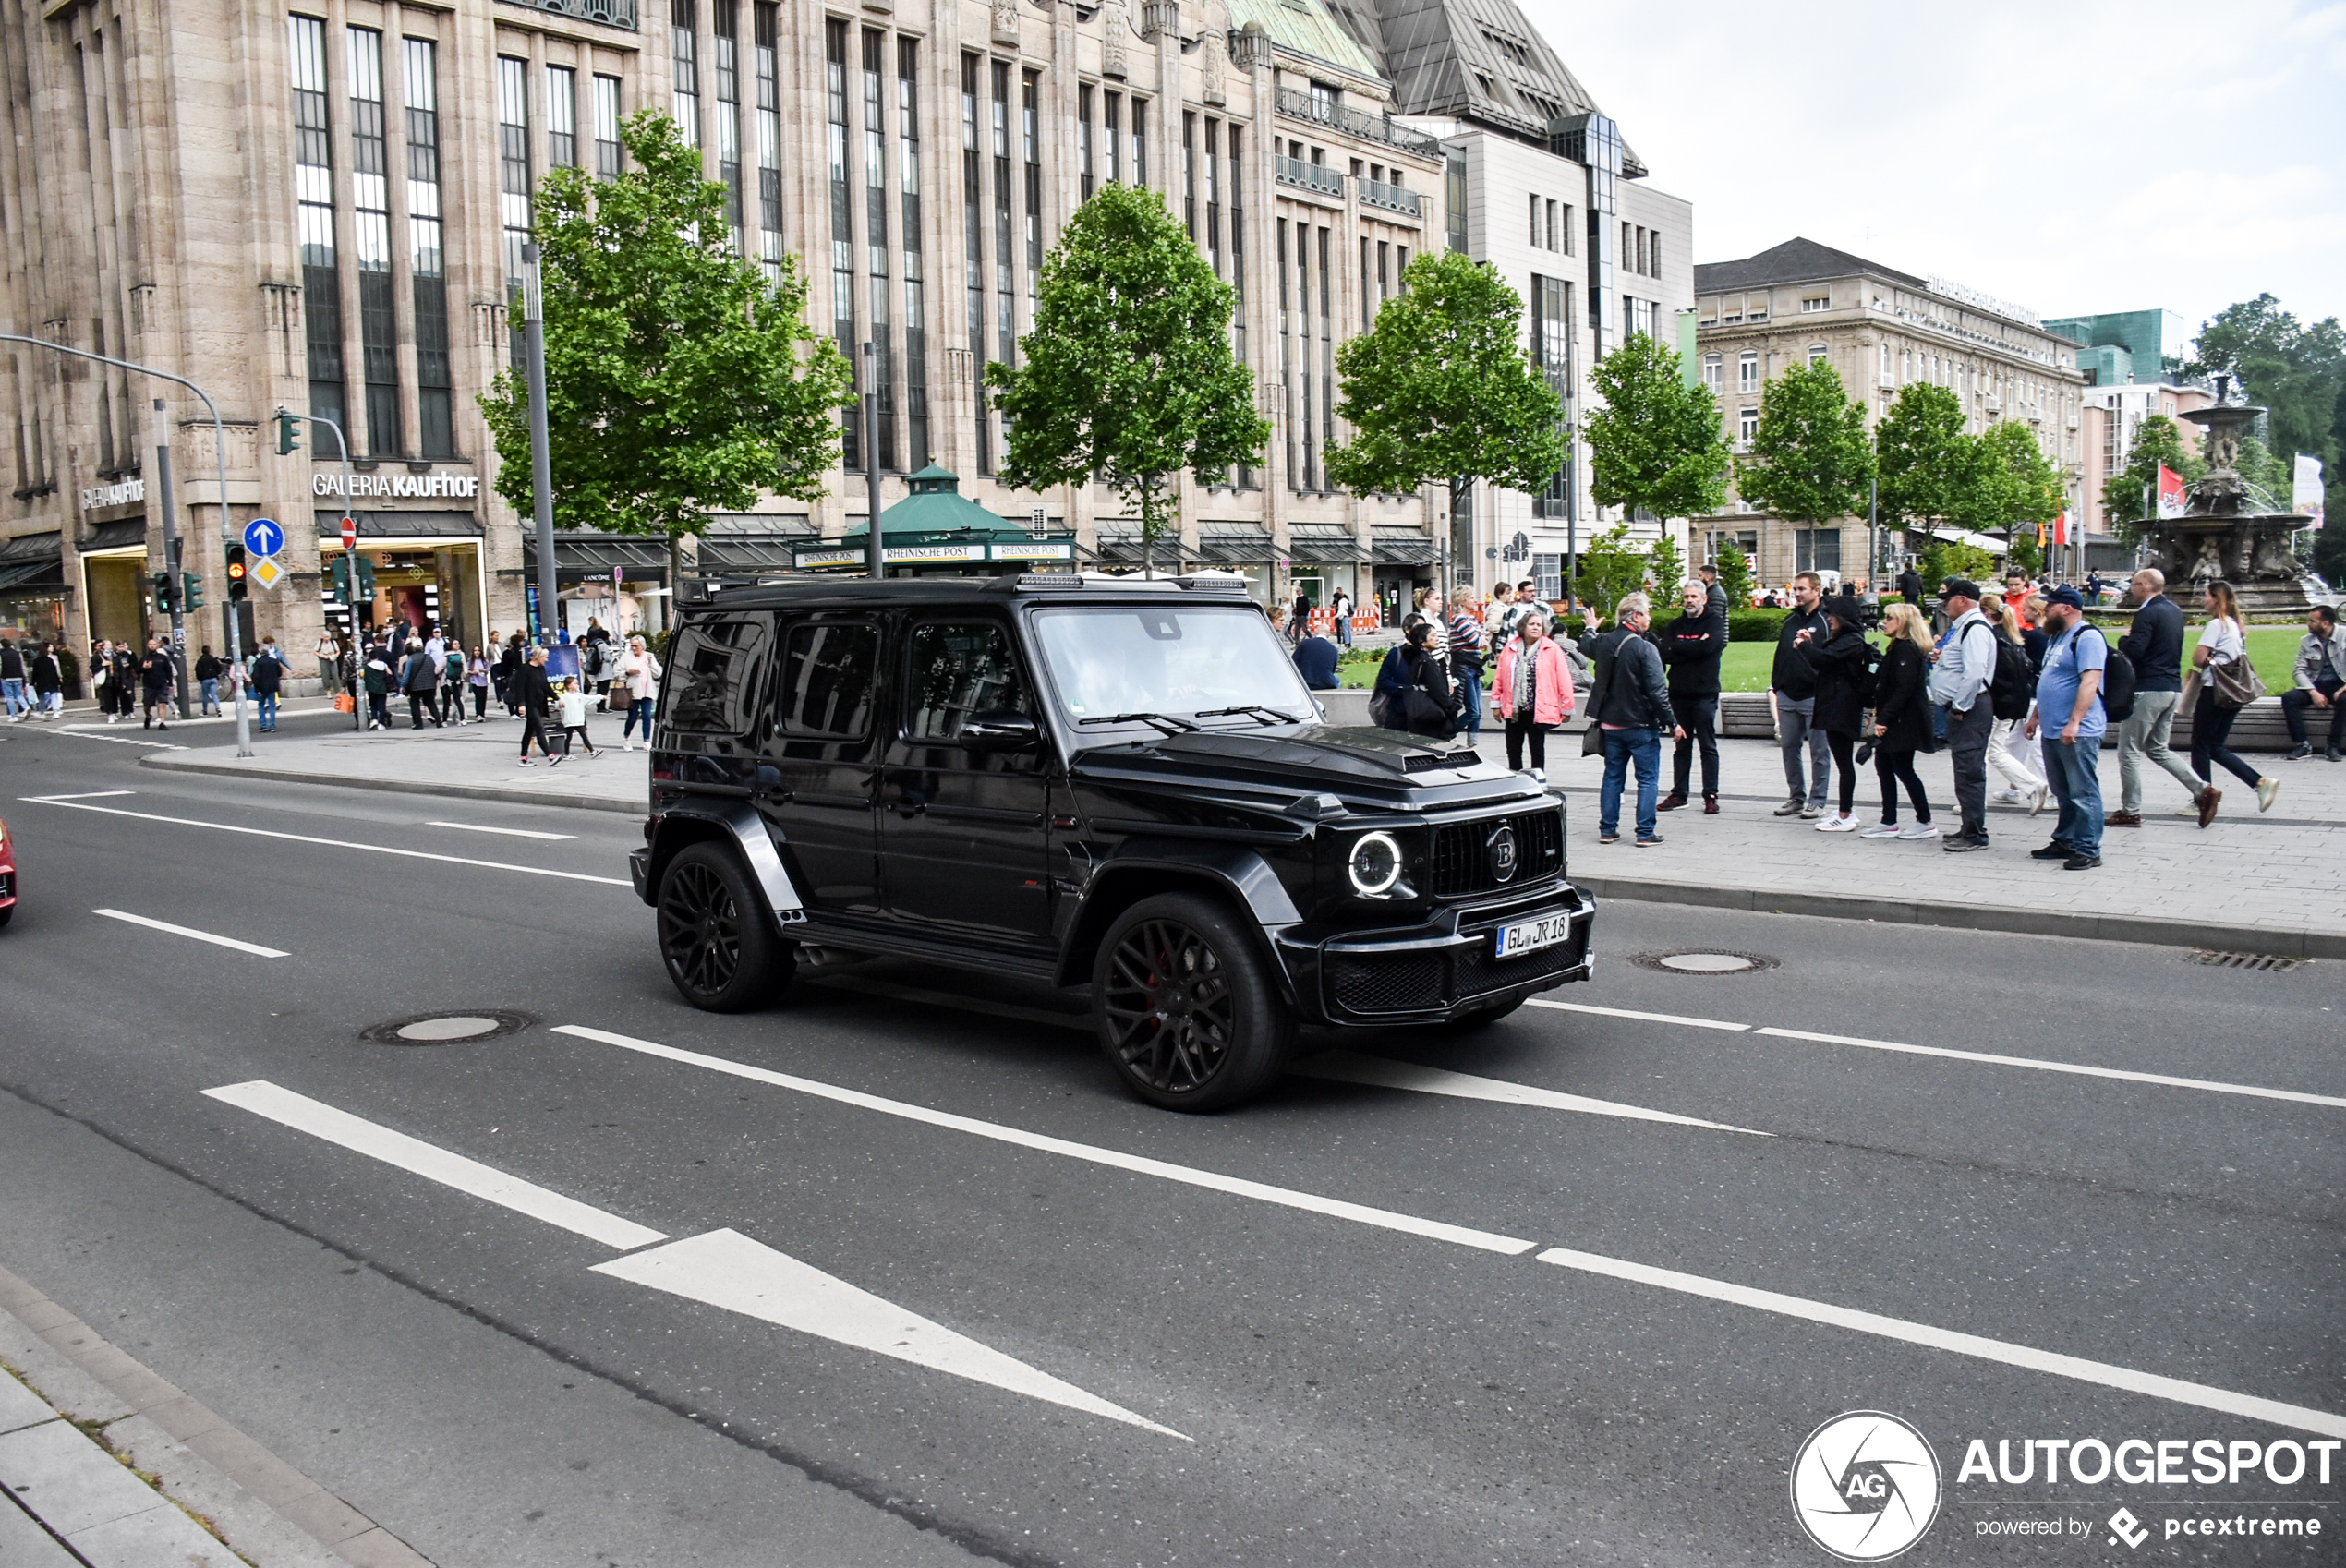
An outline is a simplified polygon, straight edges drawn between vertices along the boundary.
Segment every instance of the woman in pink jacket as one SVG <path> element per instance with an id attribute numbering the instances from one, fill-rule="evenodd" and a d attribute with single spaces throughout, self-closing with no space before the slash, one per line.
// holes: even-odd
<path id="1" fill-rule="evenodd" d="M 1569 667 L 1558 645 L 1547 636 L 1547 618 L 1542 610 L 1525 612 L 1517 625 L 1517 635 L 1504 643 L 1499 651 L 1493 692 L 1493 711 L 1504 719 L 1509 768 L 1520 771 L 1524 765 L 1525 742 L 1528 737 L 1531 767 L 1544 771 L 1544 743 L 1547 731 L 1567 720 L 1574 712 L 1575 694 Z"/>

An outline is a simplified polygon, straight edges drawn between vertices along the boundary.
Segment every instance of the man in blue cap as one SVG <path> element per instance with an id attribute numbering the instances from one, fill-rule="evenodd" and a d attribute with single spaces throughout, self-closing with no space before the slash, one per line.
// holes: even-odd
<path id="1" fill-rule="evenodd" d="M 2098 754 L 2108 722 L 2099 698 L 2109 652 L 2102 633 L 2085 621 L 2083 597 L 2074 586 L 2062 585 L 2047 595 L 2048 631 L 2052 634 L 2041 665 L 2033 706 L 2023 732 L 2032 739 L 2041 734 L 2046 775 L 2061 804 L 2052 841 L 2031 854 L 2034 859 L 2061 861 L 2066 870 L 2078 871 L 2099 867 L 2103 813 L 2098 773 Z"/>

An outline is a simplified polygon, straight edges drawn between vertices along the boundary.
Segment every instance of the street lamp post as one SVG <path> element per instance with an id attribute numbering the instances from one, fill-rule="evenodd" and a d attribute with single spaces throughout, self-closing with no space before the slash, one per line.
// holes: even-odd
<path id="1" fill-rule="evenodd" d="M 555 629 L 554 640 L 559 641 L 560 612 L 551 513 L 550 440 L 547 407 L 546 374 L 538 247 L 533 242 L 522 246 L 522 276 L 535 532 L 538 565 L 538 577 L 540 636 L 547 636 L 550 624 Z"/>
<path id="2" fill-rule="evenodd" d="M 231 534 L 229 505 L 226 491 L 224 452 L 224 426 L 215 403 L 202 388 L 190 380 L 149 367 L 25 335 L 0 332 L 0 342 L 16 343 L 95 361 L 183 386 L 202 400 L 213 422 L 215 434 L 215 457 L 221 537 L 224 554 Z M 236 727 L 237 754 L 241 757 L 252 756 L 248 721 L 241 680 L 236 687 Z M 228 617 L 230 661 L 241 670 L 240 627 L 233 611 Z M 166 512 L 166 530 L 172 526 Z"/>
<path id="3" fill-rule="evenodd" d="M 165 578 L 170 586 L 171 657 L 175 677 L 177 716 L 184 720 L 189 718 L 185 591 L 181 572 L 182 551 L 176 527 L 171 480 L 169 427 L 166 399 L 152 399 L 159 505 L 163 521 L 163 549 Z"/>

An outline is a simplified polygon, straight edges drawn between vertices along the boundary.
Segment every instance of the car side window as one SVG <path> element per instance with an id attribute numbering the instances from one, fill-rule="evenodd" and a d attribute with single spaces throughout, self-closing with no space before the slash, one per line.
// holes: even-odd
<path id="1" fill-rule="evenodd" d="M 752 732 L 763 689 L 769 642 L 768 626 L 763 618 L 734 616 L 695 620 L 677 633 L 666 678 L 666 710 L 661 718 L 662 730 L 744 735 Z"/>
<path id="2" fill-rule="evenodd" d="M 874 622 L 859 621 L 805 621 L 790 626 L 785 636 L 777 726 L 783 736 L 859 740 L 869 732 L 877 686 L 878 631 Z"/>
<path id="3" fill-rule="evenodd" d="M 1007 628 L 996 622 L 925 622 L 914 625 L 908 639 L 904 711 L 904 738 L 913 745 L 957 748 L 964 725 L 978 714 L 1035 714 L 1030 689 L 1014 653 Z"/>

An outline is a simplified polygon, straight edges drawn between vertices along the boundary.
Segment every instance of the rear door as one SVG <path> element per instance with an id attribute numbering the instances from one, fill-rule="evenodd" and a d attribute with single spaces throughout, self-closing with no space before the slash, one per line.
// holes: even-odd
<path id="1" fill-rule="evenodd" d="M 707 792 L 742 796 L 754 790 L 766 723 L 772 630 L 771 616 L 759 611 L 695 617 L 677 632 L 664 676 L 661 712 L 657 732 L 660 750 L 672 754 L 671 766 L 677 782 Z"/>
<path id="2" fill-rule="evenodd" d="M 759 809 L 778 831 L 783 859 L 810 910 L 873 916 L 880 911 L 876 810 L 876 771 L 880 678 L 888 629 L 884 617 L 866 613 L 822 612 L 784 618 L 780 626 L 772 727 L 761 773 Z"/>

